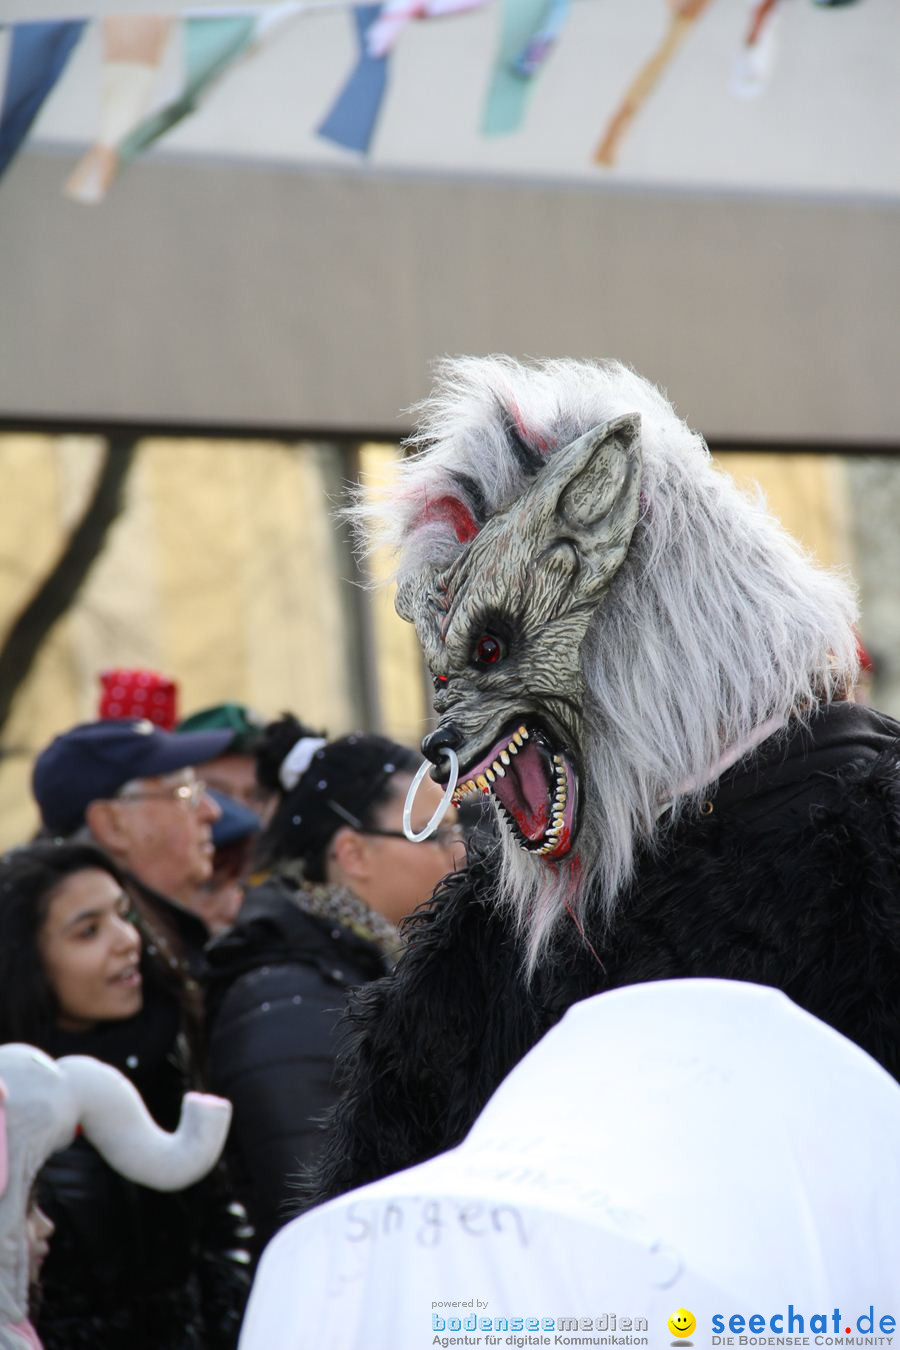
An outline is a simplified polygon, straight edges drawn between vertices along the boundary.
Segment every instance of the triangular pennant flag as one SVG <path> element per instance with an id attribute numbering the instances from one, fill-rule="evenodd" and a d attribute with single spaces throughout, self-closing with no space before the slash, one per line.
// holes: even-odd
<path id="1" fill-rule="evenodd" d="M 377 4 L 356 6 L 354 12 L 359 52 L 357 63 L 332 107 L 317 130 L 318 134 L 349 149 L 367 153 L 370 147 L 387 84 L 387 57 L 370 57 L 366 45 L 368 30 L 379 17 L 381 6 Z"/>
<path id="2" fill-rule="evenodd" d="M 119 156 L 124 163 L 130 161 L 197 108 L 200 96 L 252 44 L 257 24 L 256 14 L 189 18 L 184 23 L 186 77 L 181 95 L 141 123 L 119 146 Z"/>
<path id="3" fill-rule="evenodd" d="M 735 95 L 742 98 L 753 98 L 760 94 L 769 81 L 774 64 L 776 19 L 779 0 L 753 0 L 747 30 L 732 73 L 731 88 Z"/>
<path id="4" fill-rule="evenodd" d="M 65 184 L 64 191 L 72 199 L 86 203 L 95 203 L 103 199 L 119 168 L 119 144 L 141 121 L 150 102 L 161 64 L 173 30 L 174 20 L 168 16 L 152 15 L 111 15 L 102 20 L 103 51 L 99 127 L 96 141 L 79 161 Z"/>
<path id="5" fill-rule="evenodd" d="M 668 28 L 661 43 L 634 78 L 618 108 L 613 115 L 594 153 L 594 162 L 610 167 L 615 163 L 620 143 L 634 119 L 650 96 L 693 25 L 711 0 L 670 0 L 671 12 Z"/>
<path id="6" fill-rule="evenodd" d="M 4 171 L 20 147 L 45 100 L 57 82 L 85 26 L 85 20 L 74 21 L 22 23 L 13 25 L 7 65 L 7 76 L 0 116 L 0 175 Z"/>
<path id="7" fill-rule="evenodd" d="M 379 16 L 367 31 L 366 48 L 369 55 L 375 57 L 387 55 L 394 47 L 401 32 L 412 20 L 443 17 L 468 11 L 485 6 L 488 0 L 384 0 Z"/>
<path id="8" fill-rule="evenodd" d="M 525 78 L 532 78 L 547 60 L 558 40 L 569 12 L 571 0 L 548 0 L 547 11 L 538 28 L 513 63 L 514 72 Z"/>
<path id="9" fill-rule="evenodd" d="M 482 129 L 487 135 L 505 134 L 518 130 L 522 122 L 533 83 L 517 68 L 517 64 L 543 26 L 547 12 L 547 0 L 503 0 L 502 29 L 482 121 Z"/>

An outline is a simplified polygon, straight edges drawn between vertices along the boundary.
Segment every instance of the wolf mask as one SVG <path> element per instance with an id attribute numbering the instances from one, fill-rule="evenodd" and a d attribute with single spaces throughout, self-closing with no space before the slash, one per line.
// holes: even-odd
<path id="1" fill-rule="evenodd" d="M 422 743 L 439 782 L 447 776 L 441 749 L 452 746 L 461 760 L 457 800 L 485 792 L 499 811 L 502 853 L 496 900 L 513 912 L 533 968 L 563 911 L 580 921 L 588 904 L 596 902 L 610 919 L 640 847 L 652 849 L 662 829 L 700 799 L 723 765 L 787 722 L 848 689 L 856 674 L 853 596 L 844 581 L 816 567 L 758 501 L 750 500 L 712 462 L 702 439 L 685 427 L 661 392 L 620 364 L 553 361 L 528 366 L 498 357 L 444 362 L 433 397 L 423 404 L 415 453 L 400 466 L 398 482 L 379 498 L 362 500 L 355 515 L 399 555 L 397 611 L 415 624 L 435 688 L 436 729 Z"/>
<path id="2" fill-rule="evenodd" d="M 447 569 L 424 567 L 401 586 L 396 603 L 401 615 L 415 623 L 435 685 L 434 707 L 442 722 L 424 748 L 434 756 L 445 745 L 453 746 L 466 770 L 455 799 L 491 792 L 517 844 L 549 861 L 569 854 L 576 830 L 580 773 L 577 761 L 585 687 L 579 653 L 591 615 L 624 560 L 637 519 L 640 481 L 639 418 L 623 417 L 586 434 L 548 460 L 520 497 L 505 511 L 489 519 Z"/>

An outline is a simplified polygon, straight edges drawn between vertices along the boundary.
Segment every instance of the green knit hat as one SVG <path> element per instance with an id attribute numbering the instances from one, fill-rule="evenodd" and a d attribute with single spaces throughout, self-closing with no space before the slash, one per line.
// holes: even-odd
<path id="1" fill-rule="evenodd" d="M 180 721 L 176 728 L 177 733 L 216 730 L 227 730 L 233 732 L 233 739 L 225 753 L 242 754 L 253 754 L 259 744 L 266 724 L 264 718 L 246 705 L 235 702 L 228 702 L 203 709 Z"/>

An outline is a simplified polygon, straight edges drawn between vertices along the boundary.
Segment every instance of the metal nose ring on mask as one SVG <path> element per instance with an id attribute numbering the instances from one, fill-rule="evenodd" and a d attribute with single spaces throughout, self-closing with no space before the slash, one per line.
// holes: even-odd
<path id="1" fill-rule="evenodd" d="M 426 826 L 417 833 L 413 832 L 411 824 L 412 807 L 419 788 L 425 776 L 432 767 L 432 763 L 427 760 L 422 763 L 411 784 L 404 805 L 402 821 L 404 835 L 411 842 L 422 842 L 434 833 L 451 805 L 451 800 L 457 784 L 459 772 L 459 763 L 457 753 L 450 747 L 441 747 L 441 753 L 448 758 L 450 765 L 449 777 L 444 795 Z"/>

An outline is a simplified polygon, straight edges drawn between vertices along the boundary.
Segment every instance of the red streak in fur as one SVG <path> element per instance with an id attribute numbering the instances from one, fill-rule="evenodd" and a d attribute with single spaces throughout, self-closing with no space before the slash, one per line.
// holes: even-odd
<path id="1" fill-rule="evenodd" d="M 582 939 L 594 958 L 598 965 L 605 975 L 607 973 L 602 961 L 586 934 L 583 926 L 569 902 L 566 902 L 565 907 L 566 911 L 573 922 Z"/>
<path id="2" fill-rule="evenodd" d="M 450 525 L 460 543 L 468 543 L 477 535 L 479 528 L 469 508 L 458 498 L 448 495 L 444 495 L 427 504 L 417 519 L 414 528 L 430 523 L 445 522 Z"/>
<path id="3" fill-rule="evenodd" d="M 509 410 L 520 436 L 527 444 L 532 446 L 542 454 L 546 454 L 550 448 L 550 442 L 545 438 L 529 430 L 525 425 L 518 408 L 511 405 Z"/>

